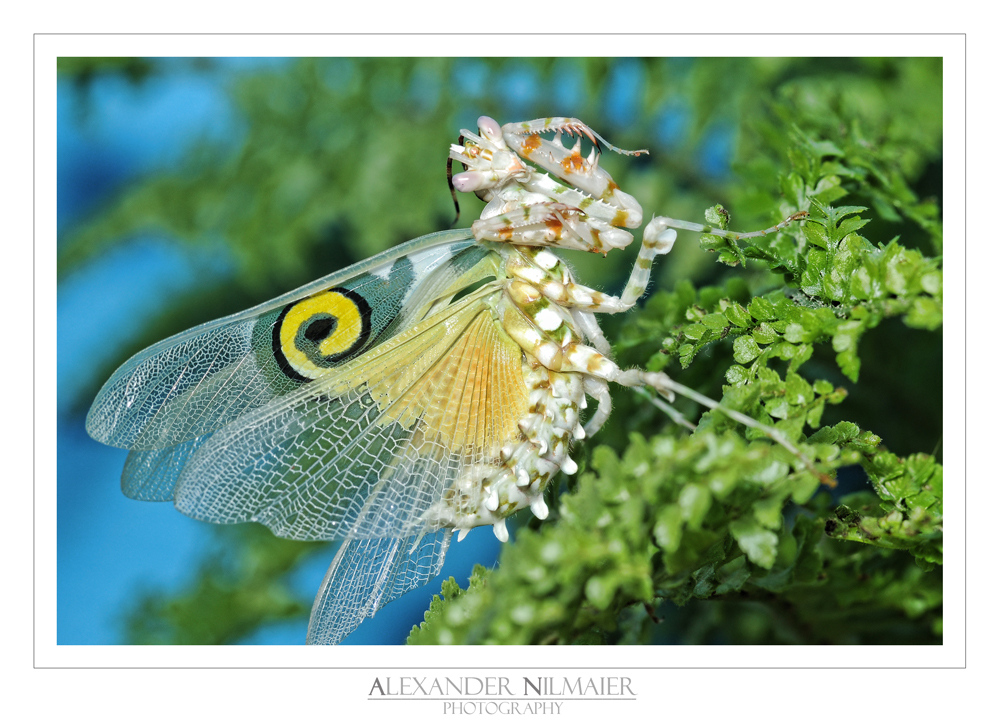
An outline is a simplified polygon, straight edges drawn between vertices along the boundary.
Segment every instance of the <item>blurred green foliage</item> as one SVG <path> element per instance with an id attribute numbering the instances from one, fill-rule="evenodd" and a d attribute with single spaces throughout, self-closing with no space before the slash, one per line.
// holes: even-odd
<path id="1" fill-rule="evenodd" d="M 190 588 L 176 596 L 165 596 L 159 591 L 141 592 L 124 622 L 126 641 L 136 644 L 228 644 L 248 638 L 261 627 L 292 620 L 307 621 L 311 602 L 301 601 L 290 582 L 290 573 L 309 556 L 329 545 L 324 543 L 291 541 L 276 538 L 266 528 L 256 525 L 217 528 L 219 535 L 194 576 Z"/>
<path id="2" fill-rule="evenodd" d="M 121 76 L 138 85 L 156 71 L 154 61 L 140 58 L 118 57 L 60 57 L 57 61 L 57 71 L 60 77 L 71 80 L 79 93 L 86 94 L 94 80 L 102 76 Z"/>
<path id="3" fill-rule="evenodd" d="M 616 391 L 614 416 L 597 439 L 580 447 L 581 473 L 552 489 L 548 522 L 523 521 L 495 572 L 477 571 L 467 591 L 449 583 L 411 642 L 596 643 L 924 643 L 941 641 L 942 488 L 941 181 L 942 71 L 940 59 L 766 59 L 306 59 L 238 79 L 231 90 L 244 126 L 231 148 L 197 146 L 183 166 L 132 185 L 105 208 L 67 232 L 60 245 L 60 274 L 65 274 L 152 229 L 191 246 L 226 243 L 237 265 L 227 287 L 172 304 L 121 357 L 185 327 L 242 308 L 412 237 L 451 225 L 455 211 L 443 177 L 447 144 L 482 113 L 504 122 L 551 115 L 575 115 L 623 148 L 649 148 L 650 156 L 632 160 L 606 153 L 601 164 L 652 214 L 692 219 L 720 201 L 740 230 L 764 228 L 799 210 L 811 216 L 772 235 L 736 243 L 683 233 L 671 255 L 657 264 L 658 288 L 638 313 L 602 319 L 620 363 L 664 370 L 684 384 L 775 427 L 842 484 L 831 492 L 798 457 L 717 412 L 707 414 L 683 400 L 676 404 L 699 427 L 690 435 L 635 393 Z M 299 561 L 264 551 L 295 545 L 266 536 L 246 538 L 183 593 L 147 593 L 130 620 L 134 641 L 238 641 L 252 631 L 254 621 L 301 617 L 306 610 L 274 587 Z M 631 254 L 569 256 L 581 281 L 617 292 L 628 273 Z M 461 226 L 477 217 L 481 203 L 462 198 Z M 60 71 L 87 78 L 87 63 L 66 63 Z M 713 168 L 712 153 L 721 146 L 731 167 Z M 707 217 L 717 226 L 729 216 L 712 207 Z M 94 371 L 95 387 L 111 370 Z"/>

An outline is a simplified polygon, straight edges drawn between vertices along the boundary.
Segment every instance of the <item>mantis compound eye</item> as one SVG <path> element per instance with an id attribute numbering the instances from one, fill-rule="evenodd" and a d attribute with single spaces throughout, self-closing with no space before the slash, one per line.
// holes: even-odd
<path id="1" fill-rule="evenodd" d="M 477 191 L 487 186 L 491 183 L 484 174 L 477 171 L 466 171 L 452 176 L 452 184 L 457 191 L 464 192 L 472 192 Z"/>
<path id="2" fill-rule="evenodd" d="M 478 126 L 481 133 L 486 139 L 498 145 L 504 145 L 501 129 L 497 121 L 487 116 L 481 116 L 477 121 Z"/>

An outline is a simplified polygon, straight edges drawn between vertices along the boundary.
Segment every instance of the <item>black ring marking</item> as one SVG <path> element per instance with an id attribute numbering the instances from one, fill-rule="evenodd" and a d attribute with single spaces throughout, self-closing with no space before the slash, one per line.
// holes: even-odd
<path id="1" fill-rule="evenodd" d="M 319 368 L 332 368 L 355 354 L 368 342 L 371 332 L 371 308 L 366 299 L 356 292 L 345 288 L 335 287 L 311 296 L 333 292 L 339 293 L 355 304 L 361 320 L 362 328 L 355 341 L 350 347 L 341 353 L 320 357 L 310 356 L 311 362 Z M 296 347 L 302 350 L 301 344 L 307 342 L 317 346 L 335 332 L 339 326 L 339 318 L 331 314 L 316 313 L 296 331 Z M 282 348 L 281 332 L 287 313 L 306 300 L 298 300 L 285 306 L 276 318 L 272 328 L 272 349 L 275 361 L 283 373 L 293 380 L 307 382 L 312 379 L 304 376 L 290 364 Z"/>

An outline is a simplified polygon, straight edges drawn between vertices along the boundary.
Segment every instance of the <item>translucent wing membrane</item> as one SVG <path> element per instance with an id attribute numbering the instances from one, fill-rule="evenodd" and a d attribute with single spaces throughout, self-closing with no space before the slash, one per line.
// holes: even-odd
<path id="1" fill-rule="evenodd" d="M 125 364 L 104 387 L 88 418 L 88 431 L 104 443 L 138 450 L 154 450 L 175 445 L 210 432 L 235 419 L 244 411 L 258 406 L 275 395 L 274 388 L 280 381 L 276 374 L 257 365 L 252 344 L 256 319 L 244 319 L 206 330 L 142 358 L 134 358 Z"/>
<path id="2" fill-rule="evenodd" d="M 496 290 L 487 286 L 330 374 L 272 402 L 213 434 L 191 457 L 182 470 L 174 495 L 178 508 L 193 517 L 219 523 L 259 521 L 281 536 L 299 539 L 328 539 L 403 536 L 433 525 L 421 518 L 465 468 L 483 458 L 498 458 L 500 446 L 515 435 L 519 412 L 527 409 L 527 395 L 521 372 L 520 350 L 497 332 L 485 302 Z"/>
<path id="3" fill-rule="evenodd" d="M 87 432 L 98 441 L 132 450 L 152 450 L 170 447 L 211 432 L 298 386 L 298 382 L 283 374 L 271 356 L 270 325 L 285 305 L 331 287 L 343 287 L 370 297 L 372 335 L 370 344 L 376 344 L 400 324 L 400 312 L 418 287 L 414 280 L 430 277 L 428 283 L 444 287 L 457 275 L 445 263 L 474 244 L 466 230 L 428 235 L 242 313 L 202 325 L 144 350 L 122 365 L 100 391 L 87 417 Z M 443 279 L 434 279 L 431 273 L 444 267 Z"/>
<path id="4" fill-rule="evenodd" d="M 373 616 L 378 609 L 409 591 L 427 583 L 440 572 L 451 537 L 451 531 L 440 530 L 426 536 L 416 535 L 406 537 L 353 540 L 344 543 L 333 560 L 313 605 L 307 640 L 307 644 L 336 644 L 357 627 L 364 618 Z"/>
<path id="5" fill-rule="evenodd" d="M 179 473 L 186 464 L 191 455 L 204 441 L 211 434 L 207 434 L 164 449 L 149 451 L 131 451 L 127 457 L 122 476 L 122 490 L 125 495 L 133 499 L 143 501 L 172 501 Z"/>
<path id="6" fill-rule="evenodd" d="M 346 280 L 340 274 L 304 289 L 307 295 L 334 285 L 361 293 L 373 304 L 372 343 L 312 381 L 296 381 L 274 364 L 270 333 L 287 297 L 248 313 L 204 326 L 152 348 L 129 361 L 104 388 L 90 415 L 91 433 L 133 448 L 123 472 L 123 492 L 140 500 L 174 500 L 180 510 L 194 517 L 218 523 L 258 521 L 285 538 L 326 540 L 416 535 L 435 528 L 422 515 L 440 501 L 446 488 L 473 464 L 498 458 L 501 446 L 517 434 L 517 422 L 528 406 L 519 349 L 500 329 L 491 315 L 499 285 L 491 281 L 454 303 L 449 300 L 468 283 L 497 270 L 489 248 L 468 244 L 463 236 L 460 242 L 418 247 Z"/>

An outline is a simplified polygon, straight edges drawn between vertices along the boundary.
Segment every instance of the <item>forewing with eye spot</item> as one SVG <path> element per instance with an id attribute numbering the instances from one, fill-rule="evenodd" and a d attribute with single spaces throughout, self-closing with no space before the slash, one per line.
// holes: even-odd
<path id="1" fill-rule="evenodd" d="M 257 521 L 268 525 L 277 535 L 299 539 L 355 539 L 420 535 L 437 527 L 425 515 L 457 478 L 483 462 L 498 462 L 502 445 L 519 438 L 518 422 L 528 410 L 528 393 L 522 370 L 521 351 L 494 319 L 493 307 L 500 292 L 496 281 L 478 289 L 323 376 L 214 432 L 190 457 L 180 475 L 175 494 L 176 507 L 193 517 L 219 523 Z"/>
<path id="2" fill-rule="evenodd" d="M 301 376 L 291 376 L 275 353 L 274 322 L 282 311 L 302 300 L 326 294 L 335 287 L 346 298 L 362 298 L 367 306 L 367 329 L 354 335 L 355 339 L 365 338 L 362 345 L 331 354 L 337 365 L 392 336 L 398 330 L 425 316 L 430 306 L 488 253 L 474 244 L 467 231 L 434 233 L 403 245 L 247 311 L 194 328 L 144 350 L 122 365 L 100 391 L 87 417 L 87 430 L 97 441 L 138 451 L 162 451 L 201 438 L 276 398 L 296 390 L 305 383 Z M 133 457 L 132 477 L 154 469 L 161 477 L 170 460 L 180 463 L 188 457 L 193 445 L 182 445 L 183 455 L 167 451 Z M 141 481 L 125 488 L 142 488 Z"/>

